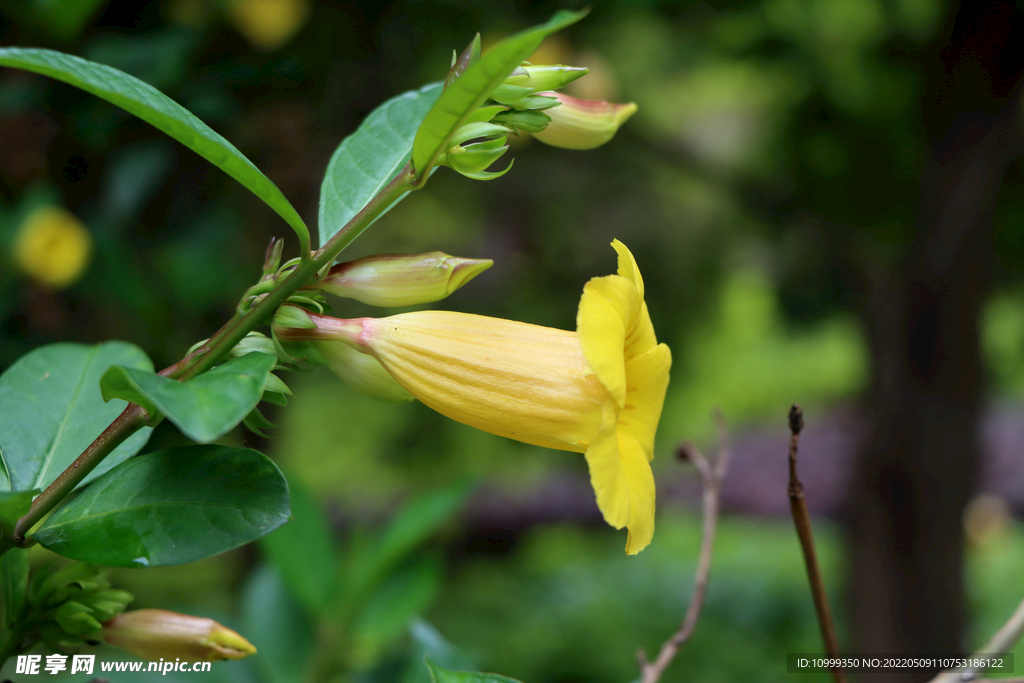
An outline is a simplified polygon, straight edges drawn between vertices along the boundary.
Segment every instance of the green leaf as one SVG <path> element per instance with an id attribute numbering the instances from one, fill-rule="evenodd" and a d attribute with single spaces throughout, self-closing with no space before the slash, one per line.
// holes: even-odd
<path id="1" fill-rule="evenodd" d="M 40 491 L 36 489 L 31 491 L 5 492 L 0 492 L 0 530 L 4 537 L 9 537 L 13 532 L 16 521 L 29 512 L 32 500 Z"/>
<path id="2" fill-rule="evenodd" d="M 4 626 L 8 628 L 21 624 L 21 614 L 25 601 L 29 575 L 28 552 L 14 547 L 0 557 L 0 584 L 2 584 L 2 592 L 4 611 Z"/>
<path id="3" fill-rule="evenodd" d="M 215 440 L 237 425 L 254 409 L 261 399 L 270 372 L 276 364 L 276 356 L 255 352 L 227 362 L 187 382 L 182 382 L 133 368 L 113 367 L 103 375 L 100 383 L 104 400 L 119 398 L 137 403 L 145 408 L 151 416 L 164 415 L 191 439 L 203 443 Z"/>
<path id="4" fill-rule="evenodd" d="M 338 572 L 338 558 L 329 524 L 320 506 L 312 495 L 304 486 L 296 485 L 293 480 L 290 486 L 292 517 L 284 526 L 261 540 L 261 546 L 293 595 L 311 614 L 325 616 L 330 615 L 330 598 Z"/>
<path id="5" fill-rule="evenodd" d="M 260 675 L 258 680 L 268 683 L 304 683 L 312 678 L 308 669 L 313 660 L 312 649 L 317 640 L 314 624 L 307 614 L 292 599 L 277 572 L 267 565 L 262 565 L 255 570 L 244 591 L 242 601 L 242 628 L 238 630 L 257 648 L 259 655 L 249 660 Z"/>
<path id="6" fill-rule="evenodd" d="M 152 363 L 139 348 L 123 342 L 108 342 L 95 346 L 61 343 L 38 348 L 19 359 L 0 378 L 0 447 L 6 472 L 0 471 L 0 490 L 24 491 L 44 488 L 78 456 L 128 405 L 123 401 L 102 402 L 99 379 L 109 367 L 116 364 L 144 372 L 152 370 Z M 151 430 L 144 427 L 115 449 L 84 481 L 89 482 L 139 451 L 148 439 Z"/>
<path id="7" fill-rule="evenodd" d="M 476 668 L 473 660 L 454 646 L 431 624 L 421 619 L 414 619 L 410 624 L 409 631 L 412 643 L 412 654 L 398 683 L 431 683 L 431 677 L 428 669 L 424 667 L 424 657 L 428 656 L 443 666 L 458 669 L 467 669 Z"/>
<path id="8" fill-rule="evenodd" d="M 322 246 L 343 227 L 396 176 L 410 159 L 414 137 L 422 121 L 441 93 L 441 83 L 432 83 L 418 90 L 410 91 L 389 100 L 374 110 L 353 134 L 344 139 L 332 156 L 322 183 L 319 213 L 319 237 Z"/>
<path id="9" fill-rule="evenodd" d="M 35 495 L 39 493 L 38 489 L 30 491 L 6 492 L 0 492 L 0 524 L 13 523 L 28 512 L 31 506 L 31 502 Z"/>
<path id="10" fill-rule="evenodd" d="M 413 165 L 419 182 L 425 180 L 424 173 L 433 167 L 441 155 L 447 152 L 454 134 L 520 64 L 534 52 L 545 37 L 582 19 L 587 12 L 559 11 L 546 23 L 514 35 L 499 44 L 470 65 L 465 71 L 441 96 L 427 115 L 415 136 L 413 148 Z"/>
<path id="11" fill-rule="evenodd" d="M 433 663 L 428 656 L 425 660 L 434 683 L 521 683 L 515 679 L 495 674 L 478 672 L 458 671 L 452 671 L 441 667 Z"/>
<path id="12" fill-rule="evenodd" d="M 395 516 L 377 541 L 369 547 L 356 549 L 347 560 L 347 573 L 344 579 L 344 593 L 339 596 L 341 610 L 351 609 L 366 598 L 377 584 L 385 578 L 399 562 L 440 529 L 460 508 L 471 490 L 469 482 L 461 482 L 444 490 L 422 496 L 406 504 Z"/>
<path id="13" fill-rule="evenodd" d="M 53 514 L 31 538 L 55 553 L 74 559 L 109 566 L 127 567 L 177 565 L 195 561 L 258 539 L 283 524 L 289 516 L 288 483 L 273 462 L 255 450 L 208 445 L 175 448 L 149 453 L 123 463 L 92 483 L 76 498 Z"/>
<path id="14" fill-rule="evenodd" d="M 395 640 L 406 633 L 412 619 L 428 608 L 440 589 L 442 582 L 442 562 L 435 554 L 418 558 L 408 565 L 391 574 L 368 596 L 353 626 L 353 637 L 360 664 L 367 666 L 376 663 L 383 651 Z"/>
<path id="15" fill-rule="evenodd" d="M 281 216 L 295 232 L 300 241 L 301 254 L 308 255 L 310 240 L 308 230 L 301 218 L 276 185 L 234 146 L 183 107 L 145 82 L 111 67 L 51 50 L 27 48 L 0 48 L 0 65 L 32 71 L 67 83 L 108 101 L 145 121 L 191 149 L 221 169 L 251 191 Z"/>

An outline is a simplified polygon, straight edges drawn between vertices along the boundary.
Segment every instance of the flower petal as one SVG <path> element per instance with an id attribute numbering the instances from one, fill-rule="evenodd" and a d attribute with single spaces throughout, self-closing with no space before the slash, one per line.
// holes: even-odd
<path id="1" fill-rule="evenodd" d="M 637 289 L 641 300 L 644 296 L 644 284 L 637 264 L 632 254 L 626 246 L 619 239 L 614 239 L 611 244 L 618 254 L 618 274 L 628 279 L 633 282 Z"/>
<path id="2" fill-rule="evenodd" d="M 669 379 L 669 372 L 671 365 L 671 352 L 665 344 L 660 344 L 626 363 L 627 389 L 627 400 L 625 408 L 619 413 L 619 433 L 630 437 L 638 442 L 646 455 L 647 460 L 653 459 L 654 438 L 662 410 Z"/>
<path id="3" fill-rule="evenodd" d="M 601 431 L 591 442 L 585 453 L 588 464 L 592 486 L 595 492 L 597 504 L 607 523 L 617 529 L 625 527 L 631 518 L 630 508 L 631 494 L 623 469 L 619 451 L 619 438 L 617 432 L 617 409 L 612 401 L 607 401 L 603 408 L 603 423 Z"/>
<path id="4" fill-rule="evenodd" d="M 641 302 L 637 316 L 628 328 L 624 346 L 624 357 L 627 362 L 633 358 L 647 352 L 657 344 L 656 336 L 650 318 L 646 302 Z"/>
<path id="5" fill-rule="evenodd" d="M 582 350 L 587 362 L 601 383 L 614 398 L 619 408 L 625 406 L 626 390 L 625 359 L 623 351 L 630 328 L 630 322 L 638 313 L 642 302 L 633 283 L 625 277 L 614 275 L 591 279 L 585 286 L 580 302 L 577 317 L 577 330 Z"/>
<path id="6" fill-rule="evenodd" d="M 628 533 L 626 548 L 626 554 L 634 555 L 644 549 L 652 540 L 654 531 L 655 503 L 655 485 L 652 470 L 640 444 L 630 437 L 620 433 L 618 439 L 623 476 L 629 489 L 630 511 L 627 525 Z"/>

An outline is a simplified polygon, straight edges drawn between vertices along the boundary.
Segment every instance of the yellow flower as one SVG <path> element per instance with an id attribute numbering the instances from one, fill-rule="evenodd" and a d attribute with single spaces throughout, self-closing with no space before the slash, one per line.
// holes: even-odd
<path id="1" fill-rule="evenodd" d="M 103 625 L 103 638 L 107 643 L 123 649 L 143 659 L 155 661 L 159 659 L 172 660 L 178 658 L 187 661 L 213 661 L 227 659 L 240 659 L 255 653 L 257 649 L 238 633 L 211 619 L 198 617 L 157 609 L 141 609 L 122 613 Z"/>
<path id="2" fill-rule="evenodd" d="M 595 278 L 586 283 L 577 314 L 577 333 L 501 319 L 445 311 L 421 311 L 382 318 L 338 319 L 309 314 L 312 326 L 275 330 L 282 341 L 299 340 L 342 341 L 373 357 L 414 397 L 448 417 L 487 432 L 544 447 L 585 453 L 599 508 L 610 526 L 629 529 L 626 552 L 634 555 L 649 544 L 654 531 L 655 485 L 649 462 L 653 457 L 654 438 L 668 382 L 671 357 L 668 347 L 657 342 L 643 296 L 644 284 L 631 252 L 618 240 L 611 243 L 618 253 L 618 274 Z"/>
<path id="3" fill-rule="evenodd" d="M 64 208 L 47 205 L 30 213 L 19 230 L 13 249 L 14 259 L 19 270 L 38 282 L 53 289 L 62 289 L 74 283 L 87 266 L 92 251 L 92 241 L 90 233 L 78 219 Z"/>

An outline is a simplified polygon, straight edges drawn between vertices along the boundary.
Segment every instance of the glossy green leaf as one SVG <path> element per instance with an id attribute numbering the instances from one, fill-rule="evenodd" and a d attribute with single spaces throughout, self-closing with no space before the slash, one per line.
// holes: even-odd
<path id="1" fill-rule="evenodd" d="M 29 575 L 28 552 L 18 548 L 12 548 L 0 557 L 0 588 L 2 592 L 4 615 L 3 626 L 10 627 L 21 623 L 20 617 L 25 601 Z"/>
<path id="2" fill-rule="evenodd" d="M 254 450 L 211 445 L 174 448 L 146 454 L 124 462 L 91 484 L 79 496 L 53 514 L 32 537 L 49 550 L 69 558 L 109 566 L 129 567 L 175 565 L 196 561 L 258 539 L 283 524 L 290 514 L 287 482 L 275 464 L 264 455 Z"/>
<path id="3" fill-rule="evenodd" d="M 185 434 L 197 442 L 204 443 L 217 439 L 241 422 L 259 403 L 268 380 L 268 376 L 276 363 L 276 357 L 256 352 L 229 361 L 187 382 L 182 382 L 133 368 L 113 367 L 103 375 L 101 382 L 102 395 L 105 400 L 116 398 L 132 401 L 144 407 L 152 415 L 164 415 Z"/>
<path id="4" fill-rule="evenodd" d="M 99 386 L 100 377 L 114 364 L 143 372 L 152 371 L 152 363 L 140 349 L 124 342 L 108 342 L 93 346 L 63 343 L 38 348 L 19 359 L 0 378 L 0 451 L 5 469 L 0 472 L 0 490 L 24 491 L 44 488 L 78 456 L 128 405 L 120 400 L 104 403 Z M 84 481 L 89 482 L 140 450 L 149 437 L 150 428 L 142 428 L 115 449 Z"/>
<path id="5" fill-rule="evenodd" d="M 428 656 L 425 660 L 434 683 L 521 683 L 515 679 L 495 674 L 478 672 L 458 671 L 454 671 L 443 668 L 433 663 Z"/>
<path id="6" fill-rule="evenodd" d="M 343 227 L 375 196 L 394 178 L 410 159 L 414 137 L 425 116 L 440 96 L 442 88 L 441 83 L 434 83 L 390 99 L 372 112 L 353 134 L 344 139 L 332 156 L 322 183 L 319 212 L 319 237 L 322 246 Z"/>
<path id="7" fill-rule="evenodd" d="M 281 528 L 262 539 L 261 544 L 268 557 L 279 573 L 290 591 L 310 614 L 328 616 L 331 595 L 338 572 L 338 557 L 328 522 L 321 507 L 313 496 L 304 486 L 298 485 L 293 481 L 290 486 L 292 518 Z"/>
<path id="8" fill-rule="evenodd" d="M 427 115 L 415 136 L 413 148 L 413 164 L 419 180 L 423 180 L 423 173 L 433 167 L 441 155 L 447 151 L 454 134 L 488 98 L 493 91 L 525 60 L 536 50 L 545 37 L 580 20 L 587 12 L 559 11 L 546 23 L 511 36 L 474 61 L 465 71 L 441 96 Z"/>
<path id="9" fill-rule="evenodd" d="M 299 237 L 302 255 L 309 252 L 309 232 L 301 218 L 276 185 L 272 182 L 234 146 L 183 107 L 145 82 L 111 67 L 51 50 L 28 48 L 0 48 L 0 65 L 32 71 L 64 82 L 104 99 L 138 117 L 185 145 L 221 169 L 251 191 L 281 216 Z"/>

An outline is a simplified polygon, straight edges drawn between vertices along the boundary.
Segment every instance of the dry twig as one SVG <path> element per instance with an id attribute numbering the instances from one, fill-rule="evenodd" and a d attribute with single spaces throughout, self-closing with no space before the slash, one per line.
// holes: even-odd
<path id="1" fill-rule="evenodd" d="M 803 486 L 798 477 L 796 468 L 799 435 L 803 427 L 803 416 L 801 407 L 794 404 L 789 411 L 789 424 L 791 435 L 789 453 L 789 479 L 788 494 L 790 499 L 791 511 L 804 557 L 816 612 L 827 654 L 831 658 L 837 658 L 840 654 L 833 619 L 816 554 L 809 513 L 804 496 Z M 846 683 L 846 672 L 841 668 L 832 668 L 831 672 L 835 683 Z"/>
<path id="2" fill-rule="evenodd" d="M 642 683 L 657 683 L 664 670 L 673 659 L 683 644 L 692 636 L 699 618 L 707 591 L 713 547 L 720 504 L 720 489 L 728 467 L 730 449 L 724 419 L 719 412 L 716 416 L 719 432 L 719 454 L 713 467 L 708 461 L 692 444 L 686 443 L 680 445 L 677 450 L 678 457 L 693 462 L 702 485 L 702 512 L 703 518 L 701 547 L 690 602 L 679 630 L 663 644 L 654 662 L 647 661 L 645 652 L 641 649 L 637 654 Z"/>
<path id="3" fill-rule="evenodd" d="M 1024 633 L 1024 601 L 1023 599 L 1006 623 L 971 657 L 982 659 L 1009 652 Z M 951 683 L 975 680 L 983 669 L 968 668 L 963 670 L 940 672 L 930 683 Z M 1008 683 L 1023 682 L 1024 678 L 1011 679 L 1007 678 L 995 679 L 1002 683 Z"/>

